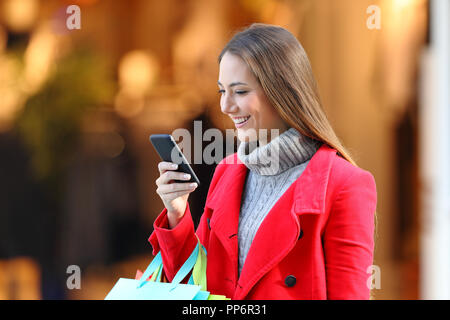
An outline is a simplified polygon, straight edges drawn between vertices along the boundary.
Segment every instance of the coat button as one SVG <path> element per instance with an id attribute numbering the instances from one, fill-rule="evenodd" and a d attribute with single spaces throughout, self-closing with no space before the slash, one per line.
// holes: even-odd
<path id="1" fill-rule="evenodd" d="M 300 229 L 300 233 L 298 239 L 298 240 L 302 238 L 303 236 L 303 231 L 304 230 Z"/>
<path id="2" fill-rule="evenodd" d="M 291 287 L 293 287 L 296 283 L 296 277 L 292 275 L 289 275 L 285 278 L 285 282 L 286 286 Z"/>

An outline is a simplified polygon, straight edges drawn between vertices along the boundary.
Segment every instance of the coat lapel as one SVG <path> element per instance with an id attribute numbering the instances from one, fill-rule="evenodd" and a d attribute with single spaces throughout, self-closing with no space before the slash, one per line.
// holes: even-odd
<path id="1" fill-rule="evenodd" d="M 234 155 L 235 164 L 230 164 L 211 197 L 205 204 L 213 209 L 214 213 L 211 219 L 211 227 L 221 242 L 233 264 L 232 276 L 237 286 L 233 299 L 243 299 L 258 281 L 284 258 L 295 245 L 301 229 L 298 215 L 306 213 L 323 213 L 325 209 L 325 198 L 332 161 L 337 151 L 323 144 L 313 156 L 302 174 L 288 189 L 277 202 L 260 225 L 249 251 L 239 279 L 237 279 L 238 261 L 238 248 L 237 235 L 242 193 L 248 170 L 246 166 Z"/>
<path id="2" fill-rule="evenodd" d="M 248 170 L 246 166 L 237 158 L 235 153 L 232 164 L 225 164 L 228 166 L 220 181 L 217 185 L 212 195 L 206 201 L 205 206 L 211 208 L 213 212 L 210 222 L 211 228 L 222 244 L 226 251 L 228 258 L 232 261 L 233 269 L 226 275 L 237 283 L 238 271 L 238 239 L 237 235 L 238 229 L 239 215 L 241 204 L 241 198 Z"/>

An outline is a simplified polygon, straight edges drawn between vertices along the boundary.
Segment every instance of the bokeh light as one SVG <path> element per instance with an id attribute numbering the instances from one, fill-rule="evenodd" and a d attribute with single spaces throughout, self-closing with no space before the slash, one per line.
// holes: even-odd
<path id="1" fill-rule="evenodd" d="M 9 29 L 14 32 L 24 32 L 30 30 L 33 26 L 36 21 L 38 15 L 39 7 L 39 0 L 4 0 L 1 4 L 0 2 L 1 8 L 2 18 L 4 22 Z"/>

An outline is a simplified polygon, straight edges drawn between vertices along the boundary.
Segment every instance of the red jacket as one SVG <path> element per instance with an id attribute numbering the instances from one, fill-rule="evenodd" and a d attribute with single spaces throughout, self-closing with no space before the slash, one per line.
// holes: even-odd
<path id="1" fill-rule="evenodd" d="M 336 150 L 323 144 L 311 159 L 303 173 L 281 197 L 260 225 L 247 256 L 241 274 L 238 279 L 238 220 L 242 193 L 248 168 L 237 158 L 236 153 L 222 160 L 217 166 L 210 185 L 204 210 L 196 233 L 207 251 L 207 291 L 234 299 L 368 299 L 370 291 L 367 283 L 372 271 L 367 268 L 372 265 L 374 244 L 374 217 L 377 199 L 375 180 L 369 172 L 354 166 L 336 154 Z M 154 223 L 154 231 L 149 239 L 155 255 L 161 250 L 165 274 L 170 281 L 197 244 L 189 204 L 184 216 L 174 229 L 168 230 L 167 209 L 163 210 Z"/>

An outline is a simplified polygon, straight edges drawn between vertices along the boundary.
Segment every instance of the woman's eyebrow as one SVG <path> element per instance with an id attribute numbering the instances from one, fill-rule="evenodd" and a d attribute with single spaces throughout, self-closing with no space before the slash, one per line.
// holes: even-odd
<path id="1" fill-rule="evenodd" d="M 241 82 L 234 82 L 230 84 L 229 87 L 232 87 L 238 85 L 248 85 L 248 84 Z M 218 85 L 224 86 L 219 82 L 221 81 L 218 81 Z"/>

